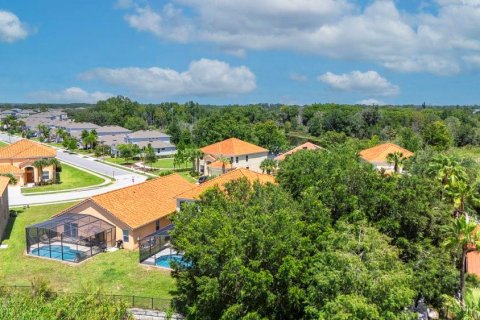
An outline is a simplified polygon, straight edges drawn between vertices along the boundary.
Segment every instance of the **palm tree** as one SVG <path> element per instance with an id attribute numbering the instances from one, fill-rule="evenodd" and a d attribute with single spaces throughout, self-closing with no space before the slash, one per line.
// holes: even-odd
<path id="1" fill-rule="evenodd" d="M 42 173 L 44 168 L 49 166 L 49 160 L 44 158 L 45 159 L 40 159 L 35 161 L 32 165 L 36 168 L 37 168 L 39 178 L 39 184 L 42 185 L 43 185 Z"/>
<path id="2" fill-rule="evenodd" d="M 459 180 L 467 180 L 467 175 L 465 169 L 461 166 L 459 162 L 450 157 L 444 155 L 440 155 L 433 158 L 428 167 L 427 172 L 429 175 L 434 177 L 444 186 L 450 183 L 455 183 Z"/>
<path id="3" fill-rule="evenodd" d="M 57 128 L 55 131 L 55 136 L 57 145 L 59 142 L 60 144 L 60 137 L 63 141 L 64 137 L 64 136 L 66 132 L 65 130 L 61 128 Z"/>
<path id="4" fill-rule="evenodd" d="M 9 173 L 2 173 L 4 174 L 0 174 L 0 176 L 8 177 L 10 180 L 9 179 L 9 184 L 14 185 L 18 184 L 17 183 L 17 179 L 13 174 Z"/>
<path id="5" fill-rule="evenodd" d="M 203 155 L 203 152 L 200 150 L 196 148 L 191 148 L 186 150 L 188 155 L 188 158 L 191 160 L 192 164 L 192 171 L 195 172 L 199 172 L 200 163 L 200 159 Z"/>
<path id="6" fill-rule="evenodd" d="M 53 166 L 53 175 L 52 179 L 53 183 L 56 183 L 57 181 L 56 177 L 57 169 L 57 168 L 61 169 L 61 163 L 58 159 L 54 158 L 50 158 L 52 159 L 48 159 L 47 162 L 49 166 Z"/>
<path id="7" fill-rule="evenodd" d="M 465 294 L 464 301 L 464 305 L 457 300 L 452 297 L 448 296 L 443 296 L 444 301 L 444 305 L 447 309 L 447 313 L 451 315 L 456 319 L 480 319 L 480 288 L 476 287 L 477 288 L 467 289 Z"/>
<path id="8" fill-rule="evenodd" d="M 454 209 L 454 216 L 457 217 L 465 212 L 465 204 L 468 202 L 476 206 L 480 206 L 480 199 L 478 196 L 478 192 L 476 188 L 465 181 L 460 180 L 456 182 L 448 184 L 445 188 L 446 193 L 449 198 L 453 201 Z"/>
<path id="9" fill-rule="evenodd" d="M 275 172 L 278 166 L 278 162 L 273 159 L 266 159 L 261 162 L 260 167 L 262 169 L 262 173 L 268 172 L 266 173 L 268 174 L 272 174 L 270 173 Z"/>
<path id="10" fill-rule="evenodd" d="M 223 156 L 219 156 L 221 157 L 218 157 L 217 162 L 218 160 L 221 164 L 222 162 L 222 174 L 225 174 L 226 170 L 226 165 L 231 164 L 231 159 Z"/>
<path id="11" fill-rule="evenodd" d="M 403 164 L 404 159 L 403 157 L 403 153 L 398 151 L 394 151 L 396 152 L 390 153 L 388 154 L 386 158 L 388 163 L 390 163 L 394 165 L 394 171 L 395 173 L 399 173 L 399 169 Z"/>
<path id="12" fill-rule="evenodd" d="M 469 220 L 468 216 L 464 215 L 459 218 L 454 220 L 453 223 L 444 230 L 446 236 L 443 245 L 448 248 L 460 251 L 461 255 L 461 260 L 460 279 L 459 283 L 460 295 L 459 295 L 461 303 L 463 304 L 465 289 L 465 281 L 466 261 L 467 253 L 469 252 L 476 251 L 480 246 L 480 231 L 477 230 L 477 224 L 473 221 Z"/>

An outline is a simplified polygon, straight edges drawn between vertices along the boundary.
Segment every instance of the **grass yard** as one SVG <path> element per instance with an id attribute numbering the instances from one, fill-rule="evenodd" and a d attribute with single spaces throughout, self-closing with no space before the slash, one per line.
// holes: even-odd
<path id="1" fill-rule="evenodd" d="M 174 167 L 173 162 L 174 164 L 174 159 L 172 158 L 161 158 L 163 159 L 158 159 L 155 163 L 149 164 L 147 165 L 154 167 L 154 168 L 158 168 L 173 169 Z M 189 162 L 185 162 L 185 163 L 178 165 L 177 164 L 177 168 L 186 168 L 191 167 L 192 164 Z"/>
<path id="2" fill-rule="evenodd" d="M 0 141 L 0 148 L 4 146 L 7 146 L 9 144 L 2 141 Z"/>
<path id="3" fill-rule="evenodd" d="M 105 180 L 102 178 L 91 174 L 82 170 L 76 168 L 62 162 L 61 183 L 43 186 L 39 186 L 28 188 L 22 188 L 22 193 L 26 194 L 39 192 L 60 191 L 70 189 L 86 187 L 94 186 L 103 183 Z"/>
<path id="4" fill-rule="evenodd" d="M 155 269 L 147 269 L 138 265 L 138 251 L 119 250 L 111 253 L 102 253 L 95 256 L 78 265 L 72 266 L 61 262 L 26 256 L 25 227 L 45 220 L 73 204 L 71 203 L 31 207 L 20 211 L 19 215 L 9 227 L 10 235 L 7 230 L 7 239 L 3 242 L 8 245 L 8 249 L 0 250 L 0 285 L 30 285 L 30 281 L 35 277 L 39 277 L 48 281 L 55 289 L 73 292 L 82 292 L 82 288 L 101 288 L 105 294 L 116 294 L 163 298 L 171 298 L 170 292 L 174 287 L 174 281 L 168 272 Z"/>
<path id="5" fill-rule="evenodd" d="M 182 172 L 177 172 L 177 173 L 188 181 L 191 182 L 196 183 L 197 181 L 197 179 L 196 179 L 190 175 L 190 172 L 186 171 Z"/>
<path id="6" fill-rule="evenodd" d="M 125 162 L 125 159 L 123 158 L 114 158 L 108 157 L 102 160 L 104 160 L 104 161 L 119 165 L 129 165 L 134 163 L 136 161 L 133 161 Z"/>

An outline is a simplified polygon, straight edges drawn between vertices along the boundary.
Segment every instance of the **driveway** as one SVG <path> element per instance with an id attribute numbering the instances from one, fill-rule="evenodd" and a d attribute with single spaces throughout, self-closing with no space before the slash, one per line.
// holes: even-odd
<path id="1" fill-rule="evenodd" d="M 110 191 L 122 188 L 145 181 L 147 177 L 142 175 L 125 170 L 102 163 L 98 162 L 93 158 L 81 155 L 68 153 L 63 150 L 57 149 L 57 158 L 60 160 L 102 175 L 110 177 L 116 180 L 113 184 L 100 188 L 80 191 L 74 191 L 58 193 L 26 196 L 21 193 L 20 187 L 9 186 L 9 202 L 10 206 L 28 205 L 64 202 L 83 199 Z M 4 133 L 0 133 L 0 140 L 12 143 L 22 139 L 15 136 L 10 136 Z"/>

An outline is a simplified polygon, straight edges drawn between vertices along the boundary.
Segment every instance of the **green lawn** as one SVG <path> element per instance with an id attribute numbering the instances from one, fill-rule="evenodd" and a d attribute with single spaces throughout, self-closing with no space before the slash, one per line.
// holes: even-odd
<path id="1" fill-rule="evenodd" d="M 62 262 L 26 256 L 25 227 L 45 220 L 73 204 L 71 203 L 31 207 L 20 212 L 18 216 L 10 226 L 11 233 L 7 232 L 7 239 L 3 242 L 8 245 L 8 249 L 0 250 L 0 285 L 29 285 L 31 280 L 35 277 L 40 277 L 48 281 L 55 289 L 73 292 L 81 292 L 83 288 L 101 288 L 105 294 L 117 294 L 164 298 L 171 298 L 170 292 L 174 287 L 174 281 L 168 272 L 155 269 L 148 269 L 139 265 L 137 251 L 120 250 L 115 252 L 99 254 L 78 265 L 68 265 Z"/>
<path id="2" fill-rule="evenodd" d="M 125 159 L 121 158 L 114 158 L 108 157 L 104 159 L 104 161 L 120 165 L 122 165 L 132 164 L 136 161 L 133 161 L 125 162 Z"/>
<path id="3" fill-rule="evenodd" d="M 104 179 L 84 171 L 76 168 L 62 162 L 61 183 L 57 184 L 27 188 L 22 188 L 22 193 L 26 194 L 30 193 L 39 192 L 56 191 L 93 186 L 103 183 L 105 181 Z"/>
<path id="4" fill-rule="evenodd" d="M 2 147 L 7 145 L 9 144 L 2 141 L 0 141 L 0 147 Z"/>
<path id="5" fill-rule="evenodd" d="M 163 159 L 158 159 L 155 163 L 151 164 L 147 164 L 155 168 L 160 168 L 173 169 L 174 167 L 173 162 L 174 164 L 174 159 L 172 158 L 161 158 Z M 191 163 L 187 162 L 176 166 L 176 168 L 187 168 L 191 166 Z"/>
<path id="6" fill-rule="evenodd" d="M 196 183 L 197 181 L 197 179 L 193 178 L 190 174 L 190 172 L 186 171 L 182 172 L 177 172 L 180 176 L 184 177 L 187 181 Z"/>

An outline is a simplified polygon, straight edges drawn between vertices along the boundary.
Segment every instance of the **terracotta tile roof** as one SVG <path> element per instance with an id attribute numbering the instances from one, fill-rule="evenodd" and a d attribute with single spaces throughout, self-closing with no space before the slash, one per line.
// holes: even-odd
<path id="1" fill-rule="evenodd" d="M 222 188 L 227 183 L 231 181 L 243 178 L 247 178 L 247 180 L 251 182 L 258 181 L 263 184 L 270 183 L 275 183 L 275 180 L 273 176 L 254 172 L 247 169 L 239 168 L 226 173 L 201 184 L 185 192 L 178 195 L 177 198 L 182 199 L 198 199 L 200 196 L 202 194 L 209 189 L 216 187 Z"/>
<path id="2" fill-rule="evenodd" d="M 35 142 L 27 139 L 23 139 L 19 141 L 4 147 L 0 148 L 0 159 L 16 159 L 39 158 L 49 158 L 56 157 L 57 153 L 55 149 Z"/>
<path id="3" fill-rule="evenodd" d="M 2 164 L 4 165 L 0 165 L 0 174 L 4 174 L 8 173 L 15 174 L 21 174 L 25 171 L 15 166 L 8 164 Z"/>
<path id="4" fill-rule="evenodd" d="M 260 153 L 268 152 L 268 150 L 264 148 L 258 146 L 241 140 L 236 138 L 232 138 L 216 143 L 215 143 L 200 149 L 203 153 L 208 154 L 216 155 L 233 156 Z"/>
<path id="5" fill-rule="evenodd" d="M 10 181 L 10 179 L 8 177 L 0 176 L 0 194 L 2 194 L 7 187 Z"/>
<path id="6" fill-rule="evenodd" d="M 208 163 L 208 167 L 217 168 L 223 168 L 223 163 L 220 161 L 216 161 L 214 162 L 213 162 L 209 164 Z M 233 168 L 233 165 L 230 163 L 226 164 L 225 163 L 225 168 Z"/>
<path id="7" fill-rule="evenodd" d="M 195 185 L 176 174 L 172 174 L 167 176 L 161 177 L 135 185 L 95 196 L 90 199 L 127 225 L 134 229 L 138 228 L 153 221 L 157 220 L 172 213 L 176 210 L 176 195 L 192 188 Z"/>
<path id="8" fill-rule="evenodd" d="M 314 144 L 310 142 L 307 142 L 303 144 L 298 146 L 291 150 L 275 157 L 275 160 L 280 161 L 284 160 L 287 156 L 297 152 L 301 150 L 312 150 L 323 149 L 323 148 Z"/>
<path id="9" fill-rule="evenodd" d="M 476 276 L 480 277 L 480 254 L 477 250 L 472 252 L 468 252 L 467 255 L 467 268 L 466 268 L 468 273 L 478 275 Z"/>
<path id="10" fill-rule="evenodd" d="M 384 143 L 368 149 L 363 150 L 359 152 L 360 157 L 369 162 L 376 163 L 387 162 L 387 155 L 398 151 L 402 153 L 404 158 L 408 158 L 414 155 L 412 152 L 397 145 L 392 143 Z"/>

